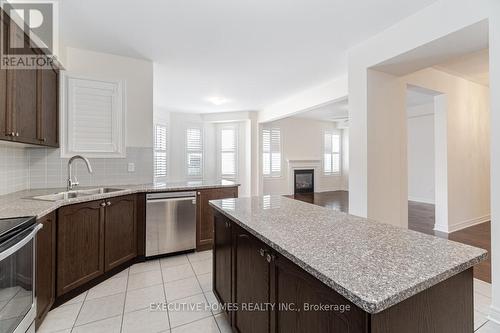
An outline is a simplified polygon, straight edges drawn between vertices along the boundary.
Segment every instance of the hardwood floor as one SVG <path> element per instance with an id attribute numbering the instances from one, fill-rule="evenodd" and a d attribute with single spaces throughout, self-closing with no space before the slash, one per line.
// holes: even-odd
<path id="1" fill-rule="evenodd" d="M 412 230 L 432 235 L 485 249 L 491 254 L 491 222 L 484 223 L 457 231 L 449 234 L 434 230 L 435 218 L 435 208 L 433 204 L 420 203 L 408 201 L 408 227 Z M 344 212 L 348 212 L 349 203 L 347 191 L 330 191 L 332 192 L 310 193 L 288 195 L 287 197 Z M 489 256 L 488 259 L 474 267 L 474 277 L 489 283 L 491 283 L 491 259 Z"/>

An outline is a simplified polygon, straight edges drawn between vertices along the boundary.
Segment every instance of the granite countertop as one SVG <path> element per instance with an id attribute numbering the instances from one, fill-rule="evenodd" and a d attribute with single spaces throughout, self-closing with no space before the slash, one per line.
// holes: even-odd
<path id="1" fill-rule="evenodd" d="M 47 201 L 32 199 L 35 196 L 51 194 L 66 191 L 66 188 L 52 189 L 42 189 L 26 190 L 0 196 L 0 218 L 6 218 L 24 216 L 33 216 L 42 217 L 63 206 L 77 203 L 103 199 L 135 193 L 147 193 L 177 191 L 189 191 L 202 189 L 232 187 L 240 185 L 231 181 L 221 180 L 202 180 L 199 181 L 161 182 L 148 184 L 132 185 L 111 185 L 106 187 L 121 190 L 115 192 L 85 196 L 58 201 Z M 74 190 L 80 190 L 96 188 L 99 186 L 91 187 L 79 187 Z"/>
<path id="2" fill-rule="evenodd" d="M 370 313 L 378 313 L 486 259 L 488 251 L 463 244 L 350 215 L 322 207 L 279 196 L 258 197 L 218 200 L 210 201 L 210 205 L 264 242 L 272 248 L 326 284 L 362 309 Z"/>

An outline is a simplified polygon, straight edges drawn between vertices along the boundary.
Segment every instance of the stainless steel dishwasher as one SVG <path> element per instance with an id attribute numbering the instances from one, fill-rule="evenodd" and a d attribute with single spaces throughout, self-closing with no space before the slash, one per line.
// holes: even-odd
<path id="1" fill-rule="evenodd" d="M 147 194 L 146 221 L 146 257 L 154 256 L 188 250 L 195 249 L 196 245 L 196 192 L 167 192 L 163 193 L 155 193 Z"/>

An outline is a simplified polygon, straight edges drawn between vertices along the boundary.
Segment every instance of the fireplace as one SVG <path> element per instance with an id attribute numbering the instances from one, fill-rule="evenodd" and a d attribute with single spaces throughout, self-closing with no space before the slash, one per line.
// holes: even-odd
<path id="1" fill-rule="evenodd" d="M 314 169 L 303 169 L 297 170 L 297 168 L 294 172 L 294 194 L 301 193 L 314 193 Z"/>

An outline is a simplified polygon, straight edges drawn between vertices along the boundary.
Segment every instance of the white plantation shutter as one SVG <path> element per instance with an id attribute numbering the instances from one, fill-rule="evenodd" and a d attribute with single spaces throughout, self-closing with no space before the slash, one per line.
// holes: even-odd
<path id="1" fill-rule="evenodd" d="M 202 132 L 200 128 L 188 128 L 186 131 L 186 140 L 187 174 L 188 177 L 201 177 L 203 170 L 203 151 Z"/>
<path id="2" fill-rule="evenodd" d="M 167 177 L 167 127 L 164 125 L 155 125 L 154 158 L 154 177 Z"/>
<path id="3" fill-rule="evenodd" d="M 65 74 L 63 78 L 63 86 L 64 92 L 63 96 L 62 129 L 62 145 L 61 156 L 66 157 L 81 153 L 88 157 L 123 157 L 125 153 L 125 116 L 124 83 L 117 81 L 107 81 L 79 78 Z"/>
<path id="4" fill-rule="evenodd" d="M 232 128 L 222 128 L 220 136 L 221 138 L 220 163 L 221 171 L 221 176 L 233 178 L 236 177 L 237 163 L 237 143 L 236 137 L 237 135 L 236 130 L 233 126 Z"/>
<path id="5" fill-rule="evenodd" d="M 263 172 L 264 176 L 277 177 L 281 176 L 281 133 L 280 129 L 276 128 L 272 128 L 268 129 L 262 129 L 262 144 L 263 156 L 262 160 L 263 166 Z"/>
<path id="6" fill-rule="evenodd" d="M 329 131 L 324 132 L 324 152 L 323 167 L 324 173 L 328 175 L 340 173 L 340 155 L 341 151 L 340 134 Z"/>

